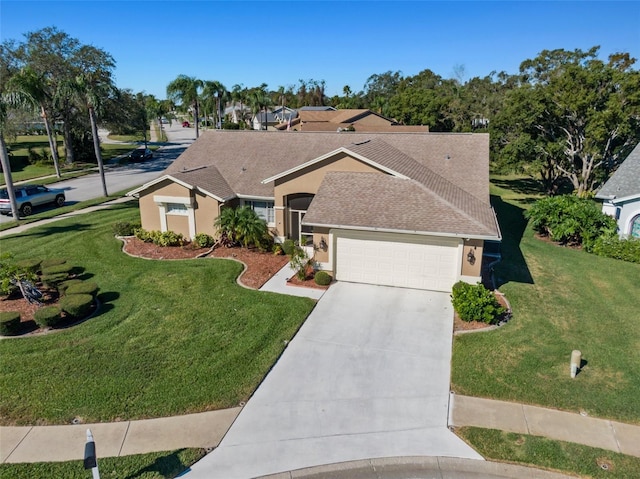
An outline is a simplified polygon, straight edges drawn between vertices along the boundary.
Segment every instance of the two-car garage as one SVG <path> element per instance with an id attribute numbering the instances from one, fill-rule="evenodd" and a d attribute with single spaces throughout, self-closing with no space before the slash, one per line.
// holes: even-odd
<path id="1" fill-rule="evenodd" d="M 449 292 L 459 277 L 462 240 L 453 238 L 378 232 L 339 230 L 332 230 L 336 250 L 335 259 L 335 269 L 336 279 L 340 281 L 353 282 Z"/>

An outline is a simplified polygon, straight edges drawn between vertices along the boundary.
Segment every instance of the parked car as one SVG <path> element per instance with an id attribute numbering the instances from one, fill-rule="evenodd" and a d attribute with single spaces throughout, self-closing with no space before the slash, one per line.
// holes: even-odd
<path id="1" fill-rule="evenodd" d="M 48 188 L 41 185 L 29 185 L 14 188 L 18 210 L 21 216 L 27 216 L 32 214 L 34 207 L 47 204 L 54 204 L 59 207 L 65 203 L 66 199 L 63 189 Z M 12 213 L 8 192 L 5 188 L 0 191 L 0 213 L 7 215 Z"/>
<path id="2" fill-rule="evenodd" d="M 146 148 L 140 148 L 132 151 L 127 157 L 129 162 L 140 162 L 148 160 L 153 157 L 153 153 L 150 149 Z"/>
<path id="3" fill-rule="evenodd" d="M 189 121 L 183 121 L 182 123 L 182 127 L 185 128 L 191 127 L 190 126 L 190 125 Z"/>

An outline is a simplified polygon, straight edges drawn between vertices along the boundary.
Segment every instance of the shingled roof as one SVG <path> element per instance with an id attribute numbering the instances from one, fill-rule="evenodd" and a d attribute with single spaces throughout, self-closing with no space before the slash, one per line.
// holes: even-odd
<path id="1" fill-rule="evenodd" d="M 598 192 L 596 197 L 600 199 L 614 199 L 618 200 L 630 197 L 634 197 L 640 195 L 640 144 L 638 144 Z"/>
<path id="2" fill-rule="evenodd" d="M 164 173 L 221 198 L 238 197 L 273 198 L 273 181 L 262 182 L 308 166 L 333 153 L 344 152 L 355 156 L 392 175 L 349 173 L 327 175 L 305 218 L 305 223 L 315 221 L 319 224 L 336 224 L 332 218 L 357 226 L 408 231 L 420 230 L 424 231 L 498 237 L 499 233 L 489 202 L 488 152 L 489 139 L 487 134 L 301 132 L 289 135 L 272 132 L 242 131 L 205 131 Z M 338 213 L 341 200 L 353 207 L 353 211 Z M 374 210 L 388 210 L 385 215 L 370 214 Z"/>
<path id="3" fill-rule="evenodd" d="M 327 172 L 319 189 L 305 215 L 303 223 L 308 225 L 411 233 L 418 232 L 436 234 L 475 237 L 499 237 L 494 215 L 489 205 L 479 206 L 479 215 L 470 214 L 450 203 L 425 186 L 414 180 L 373 173 Z M 356 202 L 353 197 L 352 191 L 358 191 Z"/>

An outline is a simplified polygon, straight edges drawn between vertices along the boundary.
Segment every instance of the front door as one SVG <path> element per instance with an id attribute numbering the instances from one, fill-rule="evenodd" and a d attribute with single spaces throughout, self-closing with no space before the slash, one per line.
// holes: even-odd
<path id="1" fill-rule="evenodd" d="M 290 218 L 289 224 L 290 226 L 290 238 L 298 242 L 300 246 L 307 246 L 313 244 L 313 231 L 312 226 L 302 225 L 302 220 L 306 212 L 302 210 L 289 210 Z"/>

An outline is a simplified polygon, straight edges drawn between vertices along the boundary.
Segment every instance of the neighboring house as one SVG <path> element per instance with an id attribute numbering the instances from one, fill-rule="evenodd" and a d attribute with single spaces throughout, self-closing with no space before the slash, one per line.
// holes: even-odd
<path id="1" fill-rule="evenodd" d="M 595 197 L 603 200 L 602 212 L 612 216 L 617 220 L 620 237 L 633 237 L 640 238 L 640 145 L 639 143 L 598 192 Z"/>
<path id="2" fill-rule="evenodd" d="M 282 130 L 305 131 L 330 131 L 335 132 L 345 131 L 368 132 L 429 132 L 428 126 L 421 126 L 401 125 L 393 120 L 384 117 L 368 109 L 343 109 L 339 110 L 313 109 L 303 109 L 298 110 L 298 116 L 293 118 L 290 122 L 284 122 L 276 126 L 276 129 Z"/>
<path id="3" fill-rule="evenodd" d="M 294 239 L 304 246 L 322 269 L 332 272 L 337 280 L 443 291 L 450 291 L 453 284 L 460 279 L 471 282 L 480 281 L 484 242 L 501 240 L 495 215 L 489 201 L 489 134 L 375 133 L 301 132 L 293 135 L 250 131 L 205 131 L 159 178 L 127 194 L 139 198 L 142 228 L 149 230 L 171 230 L 192 238 L 198 233 L 215 234 L 214 221 L 222 207 L 250 206 L 266 221 L 277 242 Z"/>

